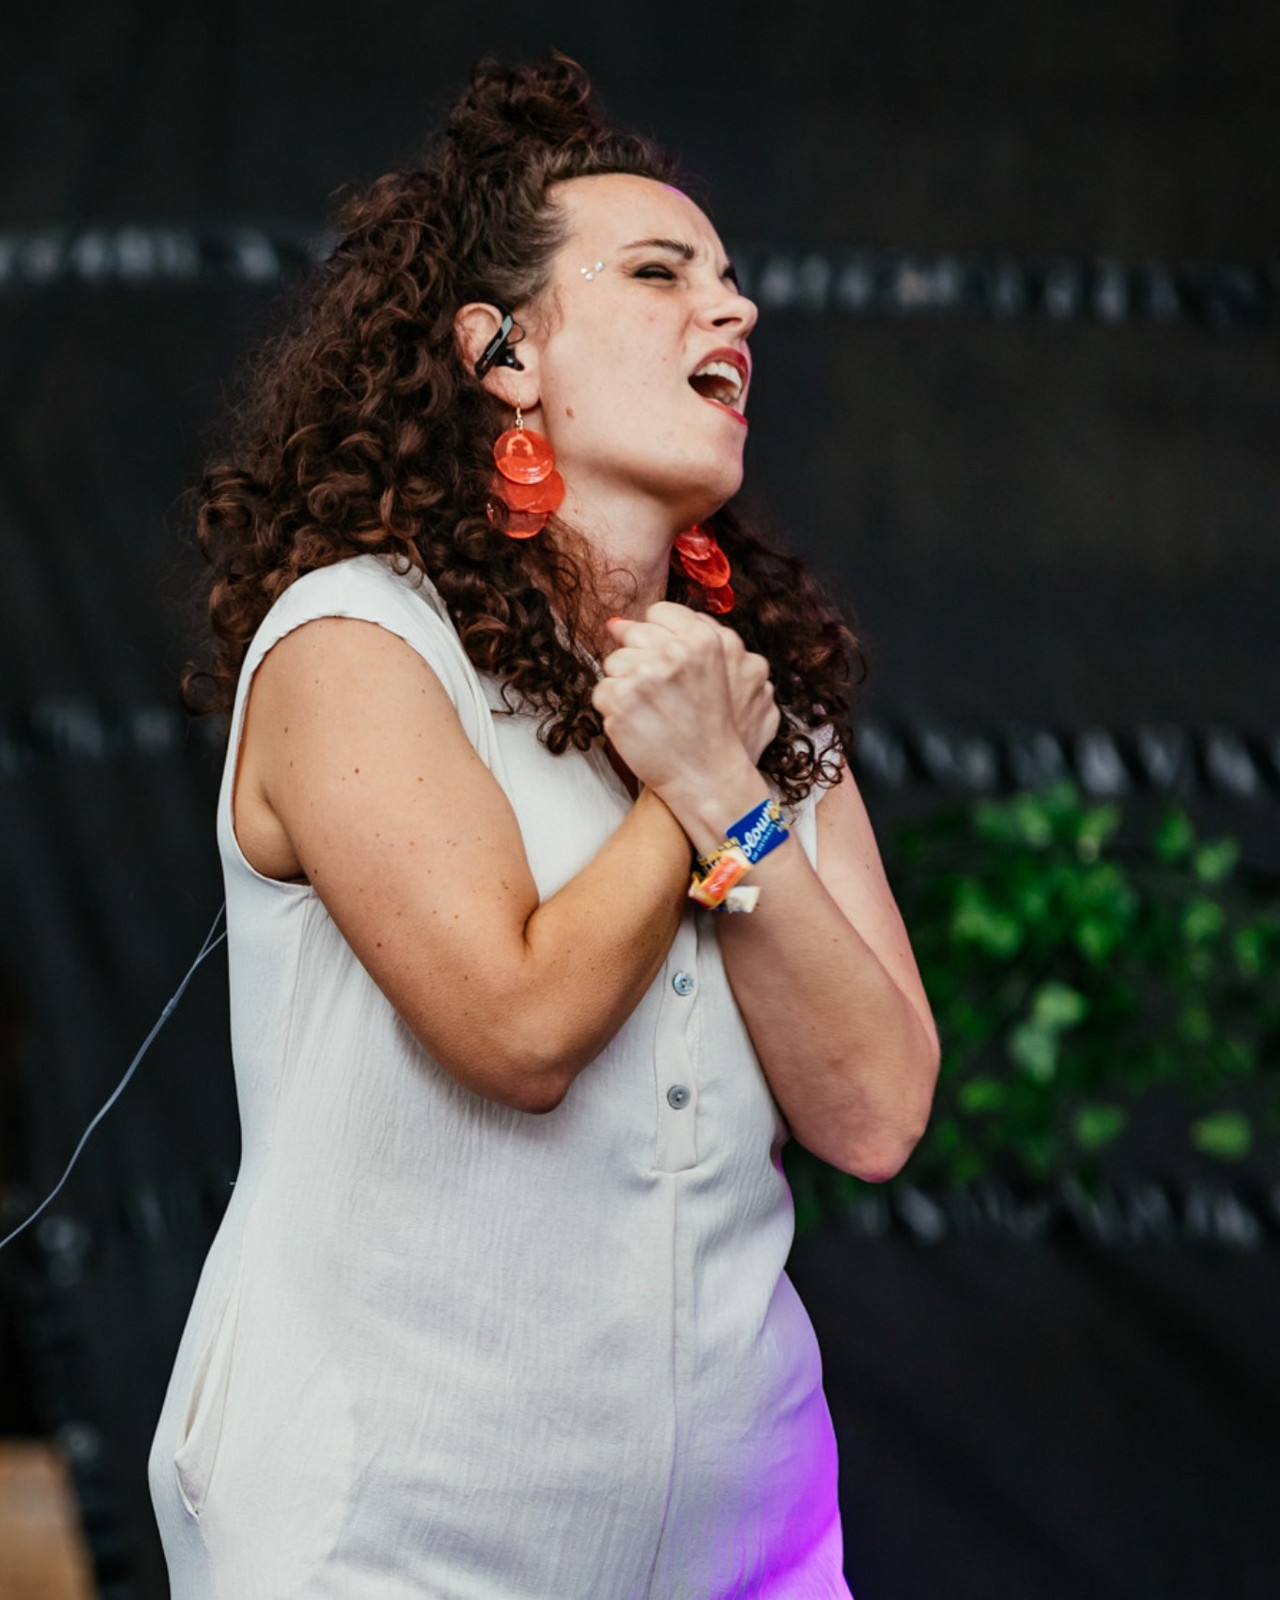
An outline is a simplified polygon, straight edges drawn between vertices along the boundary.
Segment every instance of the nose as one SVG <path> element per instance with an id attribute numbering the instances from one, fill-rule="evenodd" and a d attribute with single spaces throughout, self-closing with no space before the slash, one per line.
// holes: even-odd
<path id="1" fill-rule="evenodd" d="M 758 307 L 734 283 L 726 281 L 721 286 L 721 292 L 708 309 L 708 322 L 718 330 L 731 331 L 744 339 L 751 333 L 758 319 Z"/>

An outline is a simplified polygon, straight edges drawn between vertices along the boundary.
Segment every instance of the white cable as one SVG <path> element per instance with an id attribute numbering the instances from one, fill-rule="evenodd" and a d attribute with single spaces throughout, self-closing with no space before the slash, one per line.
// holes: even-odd
<path id="1" fill-rule="evenodd" d="M 90 1136 L 117 1101 L 127 1086 L 143 1057 L 179 1002 L 197 968 L 226 938 L 226 929 L 214 936 L 225 910 L 225 904 L 219 910 L 200 950 L 178 988 L 165 1006 L 140 1047 L 119 1083 L 85 1129 L 65 1170 L 53 1189 L 30 1215 L 0 1241 L 0 1250 L 4 1249 L 38 1218 L 61 1191 L 77 1162 Z"/>

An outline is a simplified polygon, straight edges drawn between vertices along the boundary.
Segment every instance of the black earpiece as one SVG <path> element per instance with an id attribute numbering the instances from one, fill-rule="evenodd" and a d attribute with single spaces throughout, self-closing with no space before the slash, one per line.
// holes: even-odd
<path id="1" fill-rule="evenodd" d="M 481 379 L 494 365 L 502 365 L 519 370 L 523 369 L 511 346 L 523 339 L 526 333 L 523 328 L 509 313 L 504 315 L 499 328 L 475 364 L 475 375 Z M 518 335 L 512 339 L 513 330 Z"/>

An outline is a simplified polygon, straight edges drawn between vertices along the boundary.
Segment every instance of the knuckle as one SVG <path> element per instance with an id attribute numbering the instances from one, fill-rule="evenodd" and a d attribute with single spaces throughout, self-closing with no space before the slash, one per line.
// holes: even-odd
<path id="1" fill-rule="evenodd" d="M 662 644 L 661 653 L 663 662 L 672 669 L 678 670 L 686 664 L 689 658 L 689 646 L 681 639 L 674 638 Z"/>

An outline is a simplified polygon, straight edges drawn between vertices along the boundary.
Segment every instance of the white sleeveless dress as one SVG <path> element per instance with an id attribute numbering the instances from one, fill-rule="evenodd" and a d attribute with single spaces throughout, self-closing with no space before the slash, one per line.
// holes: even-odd
<path id="1" fill-rule="evenodd" d="M 217 818 L 226 885 L 233 1053 L 243 1133 L 242 1168 L 195 1296 L 151 1452 L 150 1483 L 176 1600 L 845 1600 L 835 1449 L 814 1330 L 784 1270 L 794 1214 L 779 1155 L 786 1133 L 723 971 L 711 916 L 690 905 L 664 967 L 625 1025 L 549 1115 L 526 1115 L 472 1094 L 428 1056 L 353 955 L 311 887 L 261 877 L 241 854 L 232 830 L 232 779 L 248 686 L 266 652 L 296 626 L 326 616 L 374 621 L 406 641 L 439 675 L 469 737 L 514 806 L 539 894 L 547 898 L 597 853 L 632 803 L 601 752 L 554 757 L 537 741 L 535 717 L 504 712 L 499 685 L 472 668 L 434 587 L 368 555 L 304 576 L 286 591 L 257 630 L 241 676 Z M 793 823 L 811 858 L 815 836 L 812 796 Z"/>

